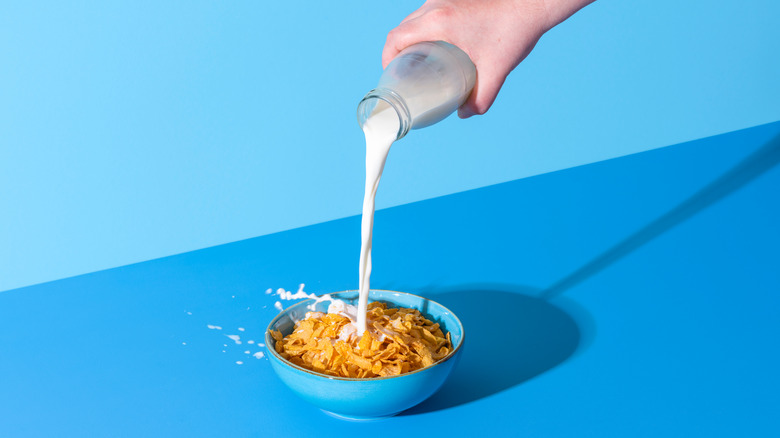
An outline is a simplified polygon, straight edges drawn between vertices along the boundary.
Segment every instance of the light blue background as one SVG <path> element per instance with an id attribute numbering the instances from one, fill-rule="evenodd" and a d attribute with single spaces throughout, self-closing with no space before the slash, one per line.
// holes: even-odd
<path id="1" fill-rule="evenodd" d="M 0 4 L 0 291 L 260 235 L 360 213 L 363 180 L 363 140 L 353 114 L 358 100 L 379 78 L 381 49 L 387 32 L 419 5 L 416 1 L 303 3 L 232 1 L 125 2 L 122 6 L 83 2 L 27 2 Z M 775 1 L 660 1 L 635 2 L 599 1 L 549 33 L 510 78 L 489 115 L 462 121 L 452 118 L 436 126 L 413 133 L 393 147 L 378 198 L 379 208 L 402 204 L 780 120 L 780 52 L 779 3 Z"/>

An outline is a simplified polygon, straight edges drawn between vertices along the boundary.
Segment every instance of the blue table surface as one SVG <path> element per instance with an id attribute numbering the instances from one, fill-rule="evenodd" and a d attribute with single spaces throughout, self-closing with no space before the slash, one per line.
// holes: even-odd
<path id="1" fill-rule="evenodd" d="M 389 420 L 358 423 L 333 419 L 295 397 L 274 375 L 259 343 L 269 321 L 277 312 L 268 288 L 324 293 L 356 288 L 359 216 L 0 293 L 0 436 L 339 436 L 383 430 L 423 436 L 465 436 L 489 433 L 531 436 L 780 436 L 780 384 L 780 292 L 780 126 L 778 122 L 630 156 L 379 211 L 375 220 L 373 287 L 418 293 L 438 300 L 461 317 L 468 334 L 462 361 L 442 390 L 426 402 Z M 239 335 L 240 345 L 225 335 Z"/>

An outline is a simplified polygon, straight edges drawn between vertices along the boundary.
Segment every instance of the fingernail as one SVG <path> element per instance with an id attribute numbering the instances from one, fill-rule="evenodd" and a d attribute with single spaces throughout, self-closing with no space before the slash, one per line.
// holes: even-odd
<path id="1" fill-rule="evenodd" d="M 458 111 L 458 117 L 462 119 L 466 119 L 471 117 L 471 116 L 475 115 L 474 113 L 464 108 L 459 108 Z"/>

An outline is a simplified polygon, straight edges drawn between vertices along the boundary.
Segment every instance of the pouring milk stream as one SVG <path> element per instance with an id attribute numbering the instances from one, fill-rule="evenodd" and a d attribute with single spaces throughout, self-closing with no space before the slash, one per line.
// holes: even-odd
<path id="1" fill-rule="evenodd" d="M 449 43 L 439 41 L 418 43 L 403 50 L 385 69 L 376 88 L 369 92 L 358 105 L 358 120 L 364 132 L 366 141 L 366 176 L 361 227 L 361 245 L 359 271 L 359 301 L 357 311 L 357 334 L 361 336 L 367 327 L 366 314 L 370 289 L 372 235 L 376 193 L 388 154 L 393 142 L 405 136 L 409 130 L 431 125 L 447 117 L 465 102 L 474 86 L 476 78 L 476 69 L 466 53 Z"/>

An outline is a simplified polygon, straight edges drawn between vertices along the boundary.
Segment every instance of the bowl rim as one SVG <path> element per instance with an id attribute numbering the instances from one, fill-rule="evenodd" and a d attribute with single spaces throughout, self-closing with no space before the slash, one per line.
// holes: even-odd
<path id="1" fill-rule="evenodd" d="M 465 330 L 462 323 L 455 313 L 445 306 L 435 300 L 411 293 L 384 289 L 370 289 L 370 292 L 383 292 L 396 293 L 419 298 L 432 302 L 440 306 L 454 318 L 456 323 L 460 327 L 461 334 L 459 342 L 447 356 L 431 365 L 414 371 L 392 376 L 371 377 L 357 378 L 334 376 L 316 372 L 292 363 L 280 356 L 275 347 L 275 341 L 270 335 L 270 331 L 273 325 L 285 314 L 294 307 L 314 302 L 314 299 L 310 298 L 291 305 L 283 310 L 271 320 L 264 334 L 268 350 L 275 359 L 279 360 L 281 364 L 313 376 L 330 380 L 365 382 L 393 379 L 409 376 L 422 372 L 430 370 L 452 359 L 461 348 L 464 343 L 465 337 Z M 353 292 L 359 293 L 359 290 L 345 290 L 326 294 L 331 296 Z M 317 296 L 326 295 L 324 293 Z M 269 342 L 273 340 L 273 345 Z"/>

